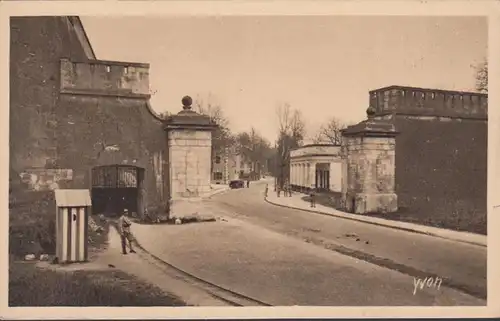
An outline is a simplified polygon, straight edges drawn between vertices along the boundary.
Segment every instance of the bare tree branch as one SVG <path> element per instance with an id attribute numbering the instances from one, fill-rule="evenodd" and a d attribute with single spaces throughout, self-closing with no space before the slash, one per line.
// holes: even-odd
<path id="1" fill-rule="evenodd" d="M 318 144 L 322 142 L 323 140 L 322 136 L 320 131 L 317 131 L 316 134 L 314 134 L 311 138 L 311 139 L 313 143 L 314 144 Z"/>
<path id="2" fill-rule="evenodd" d="M 283 185 L 285 181 L 289 179 L 290 153 L 291 149 L 295 148 L 301 145 L 305 136 L 305 122 L 302 113 L 298 110 L 292 109 L 288 103 L 284 103 L 277 106 L 276 111 L 278 123 L 278 132 L 277 151 L 278 159 L 276 160 L 278 167 L 278 173 L 274 173 L 280 178 L 278 184 Z"/>
<path id="3" fill-rule="evenodd" d="M 230 123 L 228 119 L 225 115 L 221 106 L 213 101 L 211 94 L 205 101 L 201 96 L 197 95 L 193 103 L 194 110 L 201 114 L 208 116 L 218 127 L 213 133 L 212 138 L 212 148 L 213 152 L 218 154 L 223 152 L 225 148 L 231 146 L 234 141 L 234 138 L 229 128 Z"/>
<path id="4" fill-rule="evenodd" d="M 475 65 L 476 73 L 476 89 L 480 92 L 487 93 L 488 91 L 488 61 L 484 61 L 484 62 L 476 66 Z"/>
<path id="5" fill-rule="evenodd" d="M 324 124 L 320 128 L 316 135 L 315 139 L 318 143 L 321 142 L 327 142 L 334 145 L 341 145 L 342 141 L 342 135 L 341 131 L 347 127 L 347 125 L 343 123 L 338 119 L 334 117 L 332 117 Z"/>
<path id="6" fill-rule="evenodd" d="M 239 148 L 240 152 L 244 157 L 247 160 L 251 163 L 255 173 L 259 174 L 260 170 L 262 166 L 267 164 L 269 159 L 273 154 L 272 149 L 268 140 L 261 136 L 253 126 L 249 132 L 245 132 L 239 133 L 236 137 L 237 144 Z"/>

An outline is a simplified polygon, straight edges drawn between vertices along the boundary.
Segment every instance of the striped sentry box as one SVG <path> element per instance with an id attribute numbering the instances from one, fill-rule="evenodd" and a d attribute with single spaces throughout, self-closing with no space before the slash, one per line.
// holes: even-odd
<path id="1" fill-rule="evenodd" d="M 90 194 L 88 190 L 55 190 L 56 206 L 56 254 L 60 263 L 83 262 L 88 259 L 88 218 L 90 214 L 91 204 Z"/>

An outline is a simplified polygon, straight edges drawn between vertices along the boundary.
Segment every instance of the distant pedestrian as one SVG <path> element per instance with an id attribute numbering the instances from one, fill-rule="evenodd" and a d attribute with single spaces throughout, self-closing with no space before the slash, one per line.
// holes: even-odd
<path id="1" fill-rule="evenodd" d="M 127 254 L 127 240 L 130 249 L 130 253 L 136 253 L 132 246 L 133 236 L 130 229 L 132 223 L 128 217 L 129 214 L 127 209 L 123 209 L 123 213 L 119 219 L 118 220 L 118 230 L 121 238 L 122 252 L 123 254 Z"/>
<path id="2" fill-rule="evenodd" d="M 291 185 L 288 185 L 288 196 L 291 197 L 292 197 L 292 189 Z"/>
<path id="3" fill-rule="evenodd" d="M 247 180 L 247 188 L 249 188 L 250 182 L 250 180 Z"/>
<path id="4" fill-rule="evenodd" d="M 279 187 L 278 186 L 276 190 L 277 192 L 277 196 L 279 199 L 281 192 L 281 188 Z"/>
<path id="5" fill-rule="evenodd" d="M 268 187 L 269 189 L 268 184 L 266 184 L 265 189 L 265 196 L 267 199 L 268 195 Z"/>
<path id="6" fill-rule="evenodd" d="M 289 196 L 289 185 L 287 182 L 284 189 L 284 196 L 287 197 Z"/>
<path id="7" fill-rule="evenodd" d="M 313 187 L 310 192 L 310 206 L 313 208 L 317 207 L 316 206 L 316 195 L 315 190 Z"/>

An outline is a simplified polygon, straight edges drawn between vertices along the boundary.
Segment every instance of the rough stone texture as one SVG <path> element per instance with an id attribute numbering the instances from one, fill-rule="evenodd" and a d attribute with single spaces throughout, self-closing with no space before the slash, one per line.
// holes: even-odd
<path id="1" fill-rule="evenodd" d="M 72 168 L 75 173 L 75 178 L 73 188 L 90 188 L 90 170 L 94 167 L 104 165 L 124 164 L 136 166 L 145 169 L 143 185 L 146 197 L 144 207 L 149 207 L 148 203 L 155 204 L 166 200 L 163 187 L 163 155 L 166 149 L 165 136 L 160 121 L 155 119 L 149 112 L 145 100 L 119 98 L 115 97 L 94 97 L 79 95 L 63 95 L 60 101 L 60 113 L 58 113 L 59 126 L 57 164 L 65 168 Z M 110 145 L 116 148 L 105 148 Z"/>
<path id="2" fill-rule="evenodd" d="M 376 117 L 391 120 L 402 133 L 396 138 L 396 191 L 398 195 L 400 207 L 405 208 L 413 212 L 426 211 L 443 211 L 452 215 L 466 211 L 471 215 L 482 217 L 477 219 L 486 222 L 487 190 L 487 138 L 488 98 L 485 94 L 392 86 L 370 92 L 370 105 L 377 109 Z"/>
<path id="3" fill-rule="evenodd" d="M 89 62 L 80 62 L 72 60 L 64 59 L 61 62 L 61 75 L 60 88 L 62 93 L 83 94 L 87 95 L 90 94 L 109 96 L 148 98 L 149 94 L 149 64 L 117 62 L 93 60 Z"/>
<path id="4" fill-rule="evenodd" d="M 57 122 L 55 118 L 55 108 L 57 104 L 59 88 L 59 60 L 63 57 L 70 57 L 84 61 L 87 57 L 67 17 L 11 17 L 10 22 L 11 30 L 10 53 L 10 165 L 18 174 L 26 168 L 43 168 L 55 158 L 56 148 L 54 142 L 56 138 Z"/>
<path id="5" fill-rule="evenodd" d="M 452 214 L 458 211 L 470 211 L 482 216 L 486 222 L 487 190 L 487 122 L 476 120 L 453 120 L 449 121 L 412 119 L 402 116 L 396 116 L 395 123 L 398 128 L 405 128 L 396 139 L 396 192 L 399 196 L 400 206 L 416 211 L 441 210 Z"/>
<path id="6" fill-rule="evenodd" d="M 381 88 L 370 92 L 370 104 L 376 111 L 377 115 L 391 114 L 395 112 L 400 114 L 422 116 L 436 116 L 475 119 L 481 119 L 483 120 L 487 118 L 487 95 L 478 93 L 450 91 L 443 90 L 396 86 Z"/>
<path id="7" fill-rule="evenodd" d="M 397 197 L 394 192 L 395 170 L 394 151 L 395 145 L 395 141 L 394 137 L 345 137 L 346 159 L 347 170 L 344 173 L 346 176 L 344 180 L 346 187 L 342 196 L 342 202 L 347 211 L 357 213 L 365 213 L 376 212 L 389 213 L 397 210 Z"/>
<path id="8" fill-rule="evenodd" d="M 29 169 L 24 171 L 19 175 L 23 183 L 27 184 L 29 189 L 36 191 L 44 191 L 58 189 L 62 189 L 66 188 L 71 182 L 73 178 L 73 171 L 70 169 Z"/>
<path id="9" fill-rule="evenodd" d="M 161 121 L 150 110 L 148 88 L 148 64 L 100 61 L 88 56 L 89 46 L 81 43 L 82 33 L 75 29 L 73 17 L 11 17 L 10 122 L 10 164 L 12 173 L 23 174 L 26 180 L 34 181 L 31 188 L 56 188 L 61 183 L 66 188 L 91 188 L 90 176 L 92 168 L 99 165 L 120 164 L 134 165 L 146 169 L 142 188 L 144 208 L 166 200 L 165 180 L 164 176 L 166 141 Z M 59 179 L 55 170 L 63 170 L 72 173 L 71 178 Z"/>

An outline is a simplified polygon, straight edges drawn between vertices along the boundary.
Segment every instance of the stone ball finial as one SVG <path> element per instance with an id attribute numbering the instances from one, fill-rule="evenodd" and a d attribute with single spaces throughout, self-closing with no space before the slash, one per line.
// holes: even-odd
<path id="1" fill-rule="evenodd" d="M 373 118 L 376 112 L 375 108 L 371 106 L 369 106 L 366 111 L 368 118 Z"/>
<path id="2" fill-rule="evenodd" d="M 192 102 L 192 98 L 189 96 L 184 96 L 182 99 L 183 109 L 186 110 L 191 109 Z"/>

